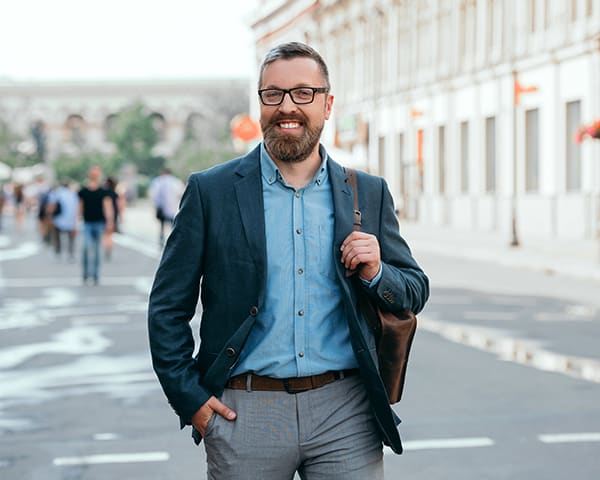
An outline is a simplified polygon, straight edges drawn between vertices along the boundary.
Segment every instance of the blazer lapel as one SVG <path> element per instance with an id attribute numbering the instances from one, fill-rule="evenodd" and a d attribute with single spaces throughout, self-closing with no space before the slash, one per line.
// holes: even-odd
<path id="1" fill-rule="evenodd" d="M 234 185 L 240 215 L 251 255 L 258 271 L 260 284 L 264 287 L 266 279 L 266 243 L 262 186 L 259 160 L 260 150 L 258 147 L 241 160 L 236 174 L 240 177 Z M 264 296 L 264 288 L 260 288 L 261 296 Z"/>

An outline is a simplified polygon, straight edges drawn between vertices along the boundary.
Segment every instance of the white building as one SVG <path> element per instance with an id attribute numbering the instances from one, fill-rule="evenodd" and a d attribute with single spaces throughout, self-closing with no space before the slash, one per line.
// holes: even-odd
<path id="1" fill-rule="evenodd" d="M 593 0 L 277 0 L 261 2 L 253 21 L 258 65 L 267 49 L 281 42 L 295 40 L 310 43 L 323 55 L 329 66 L 335 99 L 334 114 L 325 137 L 350 151 L 372 171 L 386 177 L 402 215 L 425 223 L 466 229 L 496 231 L 510 240 L 530 237 L 593 238 L 600 229 L 600 141 L 588 140 L 579 145 L 572 140 L 577 127 L 600 117 L 600 2 Z M 514 103 L 515 82 L 525 89 Z"/>

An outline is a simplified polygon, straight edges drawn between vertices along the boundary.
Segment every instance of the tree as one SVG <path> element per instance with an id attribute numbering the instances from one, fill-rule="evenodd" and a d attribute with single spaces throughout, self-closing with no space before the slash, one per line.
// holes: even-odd
<path id="1" fill-rule="evenodd" d="M 133 163 L 141 174 L 156 175 L 164 163 L 164 159 L 158 158 L 152 155 L 152 149 L 158 142 L 159 138 L 151 116 L 144 105 L 138 102 L 120 112 L 114 119 L 109 130 L 109 140 L 114 143 L 117 149 L 118 164 Z"/>

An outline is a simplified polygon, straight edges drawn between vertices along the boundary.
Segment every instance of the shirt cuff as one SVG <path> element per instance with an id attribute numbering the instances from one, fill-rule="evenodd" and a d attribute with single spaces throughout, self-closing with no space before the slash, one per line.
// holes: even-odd
<path id="1" fill-rule="evenodd" d="M 369 280 L 362 279 L 359 274 L 359 277 L 364 286 L 368 288 L 370 288 L 377 284 L 381 278 L 382 274 L 382 267 L 381 264 L 378 272 L 374 278 L 369 281 Z"/>

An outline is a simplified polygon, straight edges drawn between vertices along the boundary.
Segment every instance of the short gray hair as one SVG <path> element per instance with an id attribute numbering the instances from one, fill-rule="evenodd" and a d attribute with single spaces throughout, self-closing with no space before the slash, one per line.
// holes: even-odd
<path id="1" fill-rule="evenodd" d="M 282 59 L 287 60 L 299 57 L 309 58 L 315 61 L 319 67 L 327 88 L 330 89 L 330 85 L 328 68 L 325 62 L 319 53 L 311 47 L 301 42 L 290 42 L 288 43 L 280 44 L 270 50 L 265 56 L 260 68 L 259 81 L 259 89 L 261 85 L 264 71 L 269 64 Z"/>

